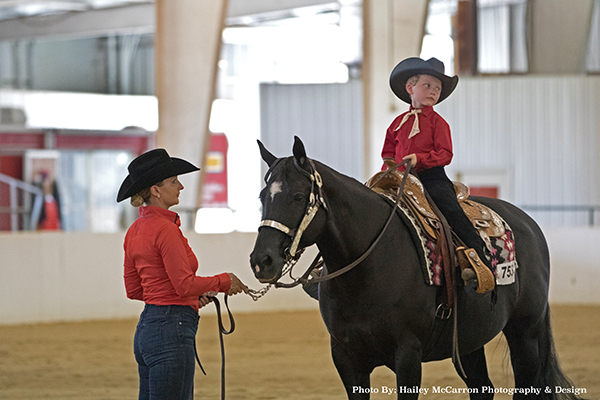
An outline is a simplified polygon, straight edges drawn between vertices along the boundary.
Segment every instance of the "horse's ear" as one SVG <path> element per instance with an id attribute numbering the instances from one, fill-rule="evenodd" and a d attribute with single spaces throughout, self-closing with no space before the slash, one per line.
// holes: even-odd
<path id="1" fill-rule="evenodd" d="M 293 154 L 295 158 L 297 163 L 300 167 L 304 167 L 307 159 L 306 154 L 305 148 L 303 142 L 296 135 L 294 138 Z"/>
<path id="2" fill-rule="evenodd" d="M 270 168 L 277 158 L 272 153 L 268 151 L 260 140 L 257 140 L 258 145 L 260 150 L 261 156 L 266 163 L 267 163 Z"/>

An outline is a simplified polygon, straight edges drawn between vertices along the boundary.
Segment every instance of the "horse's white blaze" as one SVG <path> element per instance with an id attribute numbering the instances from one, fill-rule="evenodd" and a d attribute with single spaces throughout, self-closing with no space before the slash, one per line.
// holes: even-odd
<path id="1" fill-rule="evenodd" d="M 270 190 L 270 195 L 271 201 L 274 199 L 275 195 L 282 192 L 282 182 L 278 181 L 272 183 L 269 190 Z"/>

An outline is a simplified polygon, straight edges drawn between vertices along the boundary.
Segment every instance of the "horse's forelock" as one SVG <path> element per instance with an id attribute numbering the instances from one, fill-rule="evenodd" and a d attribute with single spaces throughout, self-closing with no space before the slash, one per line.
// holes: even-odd
<path id="1" fill-rule="evenodd" d="M 287 181 L 289 175 L 289 171 L 292 165 L 293 166 L 291 157 L 282 159 L 278 159 L 276 163 L 269 169 L 265 177 L 265 182 L 267 186 L 271 185 L 275 181 L 283 182 Z"/>

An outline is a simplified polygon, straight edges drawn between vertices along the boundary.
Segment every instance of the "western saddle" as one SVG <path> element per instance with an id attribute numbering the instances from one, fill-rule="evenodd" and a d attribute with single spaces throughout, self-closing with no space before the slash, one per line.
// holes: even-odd
<path id="1" fill-rule="evenodd" d="M 421 183 L 415 175 L 409 175 L 403 191 L 403 202 L 411 211 L 421 229 L 427 237 L 436 243 L 436 247 L 454 248 L 461 271 L 471 267 L 476 273 L 478 282 L 477 293 L 487 293 L 495 287 L 495 279 L 493 273 L 481 261 L 474 250 L 466 248 L 456 237 L 457 245 L 453 244 L 452 238 L 445 238 L 442 227 L 442 218 L 436 214 L 437 207 L 430 205 Z M 453 182 L 458 201 L 467 216 L 484 241 L 489 243 L 491 237 L 499 237 L 505 234 L 505 230 L 503 222 L 495 212 L 486 206 L 468 199 L 470 193 L 468 188 L 465 184 L 458 182 Z M 365 185 L 381 195 L 385 193 L 397 196 L 405 172 L 394 170 L 377 172 Z M 443 267 L 446 277 L 450 277 L 453 269 L 447 260 L 443 260 Z"/>

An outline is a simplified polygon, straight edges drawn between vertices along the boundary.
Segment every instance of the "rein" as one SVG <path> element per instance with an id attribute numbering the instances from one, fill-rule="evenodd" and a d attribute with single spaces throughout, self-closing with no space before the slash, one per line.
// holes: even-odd
<path id="1" fill-rule="evenodd" d="M 300 284 L 324 282 L 339 276 L 351 270 L 367 258 L 384 235 L 396 212 L 396 209 L 401 201 L 401 195 L 407 181 L 412 164 L 410 160 L 404 160 L 393 167 L 385 171 L 381 178 L 385 177 L 389 173 L 401 166 L 407 164 L 406 172 L 403 177 L 398 193 L 396 203 L 391 212 L 382 230 L 375 240 L 371 245 L 360 257 L 350 264 L 334 272 L 329 273 L 325 276 L 316 278 L 314 277 L 309 279 L 310 274 L 316 267 L 319 264 L 320 254 L 319 252 L 309 267 L 300 278 L 294 279 L 291 274 L 293 267 L 299 259 L 304 249 L 298 250 L 298 245 L 302 235 L 312 220 L 321 204 L 326 211 L 327 209 L 322 190 L 322 180 L 312 160 L 308 159 L 313 172 L 308 172 L 299 166 L 294 157 L 294 164 L 298 170 L 311 180 L 311 191 L 309 203 L 304 216 L 297 229 L 291 229 L 276 221 L 272 220 L 265 220 L 261 221 L 260 226 L 267 226 L 279 230 L 292 237 L 292 246 L 286 251 L 287 257 L 286 262 L 286 266 L 294 282 L 290 283 L 275 282 L 274 286 L 284 288 L 292 288 Z M 277 163 L 277 160 L 266 174 L 265 182 L 272 169 Z M 315 183 L 318 189 L 318 193 L 315 193 Z M 258 300 L 253 295 L 253 300 Z"/>
<path id="2" fill-rule="evenodd" d="M 225 361 L 224 336 L 232 333 L 235 329 L 235 322 L 228 304 L 228 295 L 226 294 L 224 298 L 224 303 L 227 310 L 230 322 L 230 329 L 226 330 L 223 324 L 221 313 L 221 306 L 217 296 L 209 298 L 215 305 L 218 323 L 220 344 L 221 356 L 222 363 L 221 364 L 221 399 L 225 400 Z M 204 375 L 207 375 L 200 361 L 196 347 L 196 342 L 194 339 L 194 347 L 195 357 L 198 364 Z"/>

